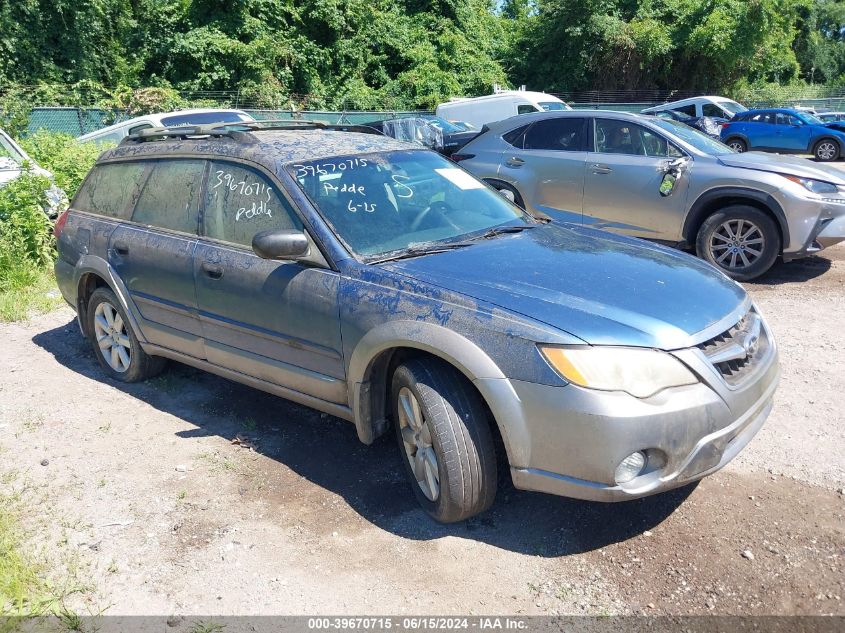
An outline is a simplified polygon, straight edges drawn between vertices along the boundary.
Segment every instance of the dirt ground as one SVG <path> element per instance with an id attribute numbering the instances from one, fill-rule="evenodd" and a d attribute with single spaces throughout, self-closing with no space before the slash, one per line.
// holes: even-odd
<path id="1" fill-rule="evenodd" d="M 32 543 L 54 560 L 53 574 L 77 590 L 67 604 L 80 613 L 135 614 L 619 614 L 845 614 L 845 245 L 817 257 L 777 266 L 762 281 L 746 285 L 770 323 L 781 349 L 783 374 L 773 413 L 760 434 L 732 464 L 696 487 L 625 504 L 601 505 L 524 492 L 505 486 L 491 512 L 461 525 L 439 526 L 416 507 L 404 480 L 392 435 L 369 448 L 360 444 L 350 424 L 178 364 L 150 382 L 126 386 L 104 379 L 68 308 L 21 323 L 0 325 L 0 480 L 30 503 L 26 520 Z M 239 437 L 254 442 L 254 449 L 234 440 Z"/>

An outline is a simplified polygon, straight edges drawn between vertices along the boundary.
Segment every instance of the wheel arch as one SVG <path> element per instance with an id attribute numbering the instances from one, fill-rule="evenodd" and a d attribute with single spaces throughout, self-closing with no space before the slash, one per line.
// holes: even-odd
<path id="1" fill-rule="evenodd" d="M 742 204 L 754 207 L 768 214 L 774 219 L 781 238 L 781 252 L 788 246 L 790 237 L 789 229 L 784 210 L 775 198 L 766 192 L 753 189 L 734 187 L 722 187 L 705 192 L 694 202 L 685 218 L 682 235 L 686 244 L 695 244 L 696 237 L 701 226 L 710 215 L 719 209 L 731 205 Z"/>
<path id="2" fill-rule="evenodd" d="M 90 325 L 87 321 L 87 307 L 91 296 L 97 288 L 105 287 L 111 290 L 117 297 L 128 317 L 136 336 L 141 343 L 146 343 L 137 322 L 135 312 L 129 298 L 128 290 L 109 264 L 101 258 L 92 256 L 83 256 L 77 264 L 75 275 L 75 286 L 77 290 L 76 305 L 78 323 L 84 335 L 88 336 Z"/>
<path id="3" fill-rule="evenodd" d="M 814 153 L 817 145 L 823 141 L 829 140 L 835 143 L 839 147 L 840 158 L 844 152 L 845 154 L 845 142 L 836 136 L 829 134 L 822 134 L 812 140 L 809 147 L 810 153 Z"/>
<path id="4" fill-rule="evenodd" d="M 460 372 L 478 393 L 488 412 L 493 434 L 502 439 L 506 452 L 510 454 L 507 428 L 494 412 L 502 407 L 495 406 L 479 379 L 508 380 L 495 362 L 476 344 L 456 332 L 435 324 L 414 322 L 393 321 L 373 330 L 363 337 L 356 347 L 349 364 L 350 404 L 359 439 L 369 445 L 389 428 L 390 384 L 394 368 L 408 358 L 429 357 L 446 362 Z"/>

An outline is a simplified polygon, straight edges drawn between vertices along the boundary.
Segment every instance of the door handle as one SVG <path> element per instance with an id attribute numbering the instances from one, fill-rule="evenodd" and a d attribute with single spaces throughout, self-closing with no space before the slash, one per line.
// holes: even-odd
<path id="1" fill-rule="evenodd" d="M 113 248 L 116 253 L 120 255 L 128 255 L 129 251 L 128 244 L 122 241 L 114 241 Z"/>
<path id="2" fill-rule="evenodd" d="M 608 165 L 595 163 L 591 165 L 592 173 L 601 174 L 608 174 L 613 171 Z"/>
<path id="3" fill-rule="evenodd" d="M 524 160 L 516 156 L 513 156 L 506 161 L 506 165 L 513 167 L 518 167 L 524 164 Z"/>
<path id="4" fill-rule="evenodd" d="M 224 271 L 222 267 L 207 262 L 203 262 L 201 266 L 202 271 L 209 277 L 213 279 L 220 279 L 223 275 Z"/>

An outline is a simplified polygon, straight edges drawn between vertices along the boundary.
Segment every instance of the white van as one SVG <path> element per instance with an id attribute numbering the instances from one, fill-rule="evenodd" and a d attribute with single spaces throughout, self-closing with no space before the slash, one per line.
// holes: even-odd
<path id="1" fill-rule="evenodd" d="M 737 113 L 747 111 L 746 107 L 728 98 L 717 96 L 701 96 L 676 101 L 655 106 L 641 110 L 642 114 L 652 114 L 669 110 L 678 111 L 693 117 L 716 117 L 730 119 Z"/>
<path id="2" fill-rule="evenodd" d="M 158 127 L 173 127 L 221 123 L 234 123 L 250 121 L 254 121 L 253 117 L 240 110 L 210 109 L 187 109 L 173 112 L 150 114 L 131 119 L 79 136 L 76 140 L 80 142 L 93 142 L 97 143 L 106 142 L 120 143 L 123 138 L 147 128 Z"/>
<path id="3" fill-rule="evenodd" d="M 460 121 L 468 123 L 479 129 L 484 125 L 517 115 L 541 111 L 562 110 L 572 110 L 568 105 L 556 97 L 547 93 L 518 90 L 512 91 L 501 91 L 491 95 L 471 98 L 456 98 L 437 106 L 435 115 L 450 121 Z"/>

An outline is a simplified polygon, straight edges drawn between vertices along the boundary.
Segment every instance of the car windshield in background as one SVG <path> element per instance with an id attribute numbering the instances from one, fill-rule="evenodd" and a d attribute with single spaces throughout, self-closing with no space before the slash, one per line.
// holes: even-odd
<path id="1" fill-rule="evenodd" d="M 172 127 L 191 125 L 196 125 L 220 123 L 234 123 L 238 122 L 251 121 L 251 119 L 239 113 L 233 112 L 206 112 L 204 113 L 197 113 L 164 117 L 160 120 L 163 126 Z"/>
<path id="2" fill-rule="evenodd" d="M 718 104 L 725 110 L 733 114 L 747 111 L 749 109 L 744 106 L 734 101 L 727 100 L 725 101 L 719 101 Z"/>
<path id="3" fill-rule="evenodd" d="M 354 253 L 370 260 L 410 249 L 444 247 L 504 225 L 533 225 L 532 219 L 487 186 L 437 153 L 429 151 L 400 151 L 328 158 L 322 160 L 289 164 L 288 170 L 338 236 Z"/>
<path id="4" fill-rule="evenodd" d="M 422 117 L 429 124 L 441 130 L 444 134 L 458 133 L 464 131 L 463 129 L 442 118 L 433 116 Z"/>
<path id="5" fill-rule="evenodd" d="M 736 152 L 719 141 L 710 137 L 703 133 L 683 123 L 669 119 L 655 118 L 652 122 L 659 127 L 669 132 L 689 145 L 702 152 L 711 155 L 722 155 L 734 153 Z"/>
<path id="6" fill-rule="evenodd" d="M 539 102 L 539 106 L 545 111 L 561 111 L 567 109 L 565 104 L 560 102 Z"/>
<path id="7" fill-rule="evenodd" d="M 0 170 L 18 170 L 25 159 L 24 157 L 7 138 L 4 133 L 0 132 Z"/>
<path id="8" fill-rule="evenodd" d="M 813 125 L 824 125 L 824 122 L 814 115 L 807 112 L 798 112 L 798 117 L 806 123 Z"/>

